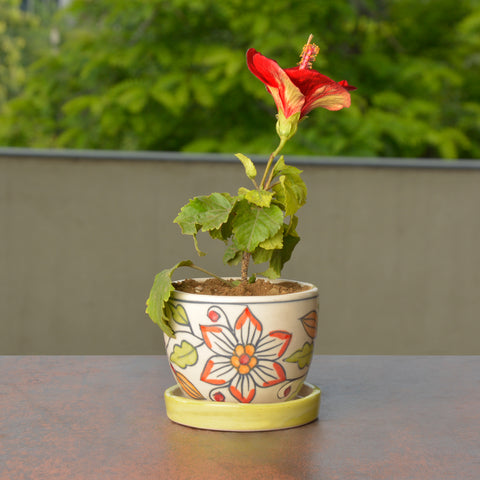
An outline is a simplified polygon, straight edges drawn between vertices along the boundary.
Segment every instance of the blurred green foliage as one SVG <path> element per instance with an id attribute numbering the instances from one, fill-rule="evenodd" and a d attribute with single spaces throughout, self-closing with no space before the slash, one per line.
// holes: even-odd
<path id="1" fill-rule="evenodd" d="M 34 16 L 22 13 L 18 7 L 19 3 L 17 0 L 0 0 L 0 105 L 10 98 L 19 93 L 26 80 L 26 71 L 25 67 L 28 63 L 29 43 L 27 46 L 27 39 L 28 31 L 36 26 L 38 22 Z"/>
<path id="2" fill-rule="evenodd" d="M 320 109 L 313 111 L 288 146 L 288 154 L 464 158 L 480 158 L 480 7 L 477 0 L 224 0 L 77 0 L 53 19 L 50 27 L 42 29 L 45 46 L 36 61 L 23 65 L 21 55 L 29 45 L 15 47 L 21 53 L 8 57 L 8 73 L 0 70 L 0 81 L 6 92 L 0 98 L 0 144 L 9 146 L 262 153 L 269 153 L 276 144 L 274 101 L 245 65 L 245 53 L 249 46 L 278 61 L 284 68 L 296 65 L 302 47 L 311 32 L 321 51 L 313 67 L 337 81 L 345 79 L 359 89 L 352 93 L 352 107 L 335 113 Z M 23 41 L 9 26 L 5 30 L 3 14 L 0 26 L 12 41 Z M 60 44 L 46 47 L 53 28 L 60 33 Z M 13 0 L 0 0 L 0 9 L 12 4 Z M 26 67 L 27 75 L 17 72 Z"/>

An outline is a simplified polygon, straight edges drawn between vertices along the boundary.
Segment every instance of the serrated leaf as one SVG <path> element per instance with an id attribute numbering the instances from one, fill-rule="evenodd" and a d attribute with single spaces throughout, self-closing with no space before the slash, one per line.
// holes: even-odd
<path id="1" fill-rule="evenodd" d="M 196 348 L 188 342 L 184 340 L 180 345 L 175 345 L 172 352 L 170 356 L 170 361 L 181 368 L 184 368 L 188 366 L 192 366 L 196 364 L 198 359 L 198 354 Z"/>
<path id="2" fill-rule="evenodd" d="M 285 215 L 287 216 L 295 214 L 301 206 L 305 205 L 307 194 L 307 189 L 305 184 L 299 174 L 289 174 L 287 175 L 281 175 L 278 182 L 273 188 L 275 195 L 275 199 L 283 205 L 285 211 Z"/>
<path id="3" fill-rule="evenodd" d="M 270 250 L 281 249 L 283 246 L 284 229 L 282 227 L 275 235 L 265 240 L 259 244 L 259 248 L 260 247 L 266 250 Z"/>
<path id="4" fill-rule="evenodd" d="M 238 265 L 240 262 L 242 258 L 242 251 L 237 249 L 234 245 L 230 245 L 226 250 L 223 257 L 223 261 L 224 263 L 232 266 L 234 265 Z"/>
<path id="5" fill-rule="evenodd" d="M 301 349 L 298 350 L 285 360 L 286 362 L 293 363 L 297 363 L 300 369 L 302 369 L 310 364 L 313 354 L 313 343 L 308 343 L 306 342 Z"/>
<path id="6" fill-rule="evenodd" d="M 146 312 L 154 323 L 156 323 L 169 337 L 174 337 L 174 333 L 169 324 L 169 320 L 170 318 L 166 307 L 174 289 L 171 278 L 175 270 L 180 267 L 193 265 L 192 261 L 188 260 L 180 262 L 173 267 L 162 271 L 156 275 L 148 298 L 146 302 L 147 307 Z"/>
<path id="7" fill-rule="evenodd" d="M 286 165 L 284 161 L 284 157 L 282 155 L 278 160 L 274 167 L 272 176 L 273 178 L 277 176 L 284 175 L 289 175 L 293 174 L 300 175 L 303 171 L 294 166 Z"/>
<path id="8" fill-rule="evenodd" d="M 293 251 L 295 247 L 300 240 L 298 236 L 290 234 L 284 235 L 283 244 L 283 248 L 278 250 L 273 250 L 272 255 L 270 261 L 269 268 L 262 274 L 266 277 L 272 279 L 279 278 L 284 265 L 290 258 Z"/>
<path id="9" fill-rule="evenodd" d="M 247 190 L 244 194 L 245 198 L 248 202 L 261 207 L 269 207 L 273 196 L 273 192 L 269 192 L 265 190 L 258 190 Z"/>
<path id="10" fill-rule="evenodd" d="M 241 153 L 234 154 L 242 163 L 245 169 L 245 174 L 246 172 L 247 177 L 253 180 L 256 177 L 257 173 L 256 168 L 254 164 L 251 159 Z"/>
<path id="11" fill-rule="evenodd" d="M 274 204 L 269 207 L 259 207 L 244 200 L 238 203 L 238 207 L 235 211 L 236 215 L 233 221 L 233 232 L 235 236 L 235 243 L 238 249 L 252 253 L 261 242 L 276 234 L 283 224 L 283 214 L 280 208 Z"/>
<path id="12" fill-rule="evenodd" d="M 238 195 L 242 197 L 246 197 L 245 196 L 250 190 L 244 187 L 240 187 L 238 190 Z"/>
<path id="13" fill-rule="evenodd" d="M 251 257 L 252 259 L 255 264 L 259 264 L 267 262 L 269 262 L 272 256 L 273 250 L 267 250 L 260 247 L 257 247 L 254 252 L 253 252 Z"/>
<path id="14" fill-rule="evenodd" d="M 296 228 L 298 224 L 298 217 L 294 216 L 296 215 L 291 215 L 290 217 L 290 221 L 285 233 L 288 234 L 299 237 L 296 231 Z"/>
<path id="15" fill-rule="evenodd" d="M 216 229 L 209 230 L 209 235 L 210 233 L 211 238 L 221 240 L 225 242 L 227 242 L 230 237 L 231 237 L 232 233 L 232 227 L 231 223 L 230 218 L 223 224 L 222 224 L 220 228 Z"/>
<path id="16" fill-rule="evenodd" d="M 174 221 L 182 228 L 182 233 L 191 235 L 196 234 L 199 229 L 204 231 L 214 230 L 220 228 L 222 224 L 226 222 L 236 201 L 227 193 L 214 193 L 207 196 L 199 196 L 192 199 L 181 210 Z"/>

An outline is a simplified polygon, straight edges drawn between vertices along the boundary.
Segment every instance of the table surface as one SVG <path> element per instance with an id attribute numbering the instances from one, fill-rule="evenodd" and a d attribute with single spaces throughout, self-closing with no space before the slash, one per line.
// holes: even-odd
<path id="1" fill-rule="evenodd" d="M 166 417 L 163 396 L 165 389 L 174 384 L 166 358 L 161 356 L 53 356 L 2 356 L 0 360 L 0 480 L 152 479 L 193 480 L 199 479 L 346 480 L 407 480 L 480 479 L 480 356 L 451 357 L 373 356 L 315 356 L 307 381 L 322 388 L 322 400 L 318 420 L 306 426 L 274 432 L 235 433 L 199 430 L 175 424 Z"/>

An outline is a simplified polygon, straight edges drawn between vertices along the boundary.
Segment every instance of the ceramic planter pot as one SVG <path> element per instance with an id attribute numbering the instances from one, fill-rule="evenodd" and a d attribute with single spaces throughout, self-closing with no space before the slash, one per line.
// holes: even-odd
<path id="1" fill-rule="evenodd" d="M 318 305 L 318 289 L 310 284 L 303 284 L 311 288 L 304 291 L 281 295 L 248 297 L 205 295 L 175 291 L 169 306 L 171 319 L 170 324 L 175 333 L 175 339 L 165 336 L 166 350 L 174 376 L 186 396 L 194 399 L 222 402 L 263 403 L 275 403 L 295 398 L 303 384 L 312 358 L 316 333 Z"/>

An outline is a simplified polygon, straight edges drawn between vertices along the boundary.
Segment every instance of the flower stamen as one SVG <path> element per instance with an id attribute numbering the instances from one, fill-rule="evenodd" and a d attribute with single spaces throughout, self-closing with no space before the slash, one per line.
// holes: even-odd
<path id="1" fill-rule="evenodd" d="M 307 44 L 305 44 L 303 48 L 300 56 L 301 60 L 298 64 L 300 69 L 311 69 L 312 65 L 316 58 L 320 50 L 316 44 L 310 43 L 313 37 L 311 33 L 308 39 Z"/>

